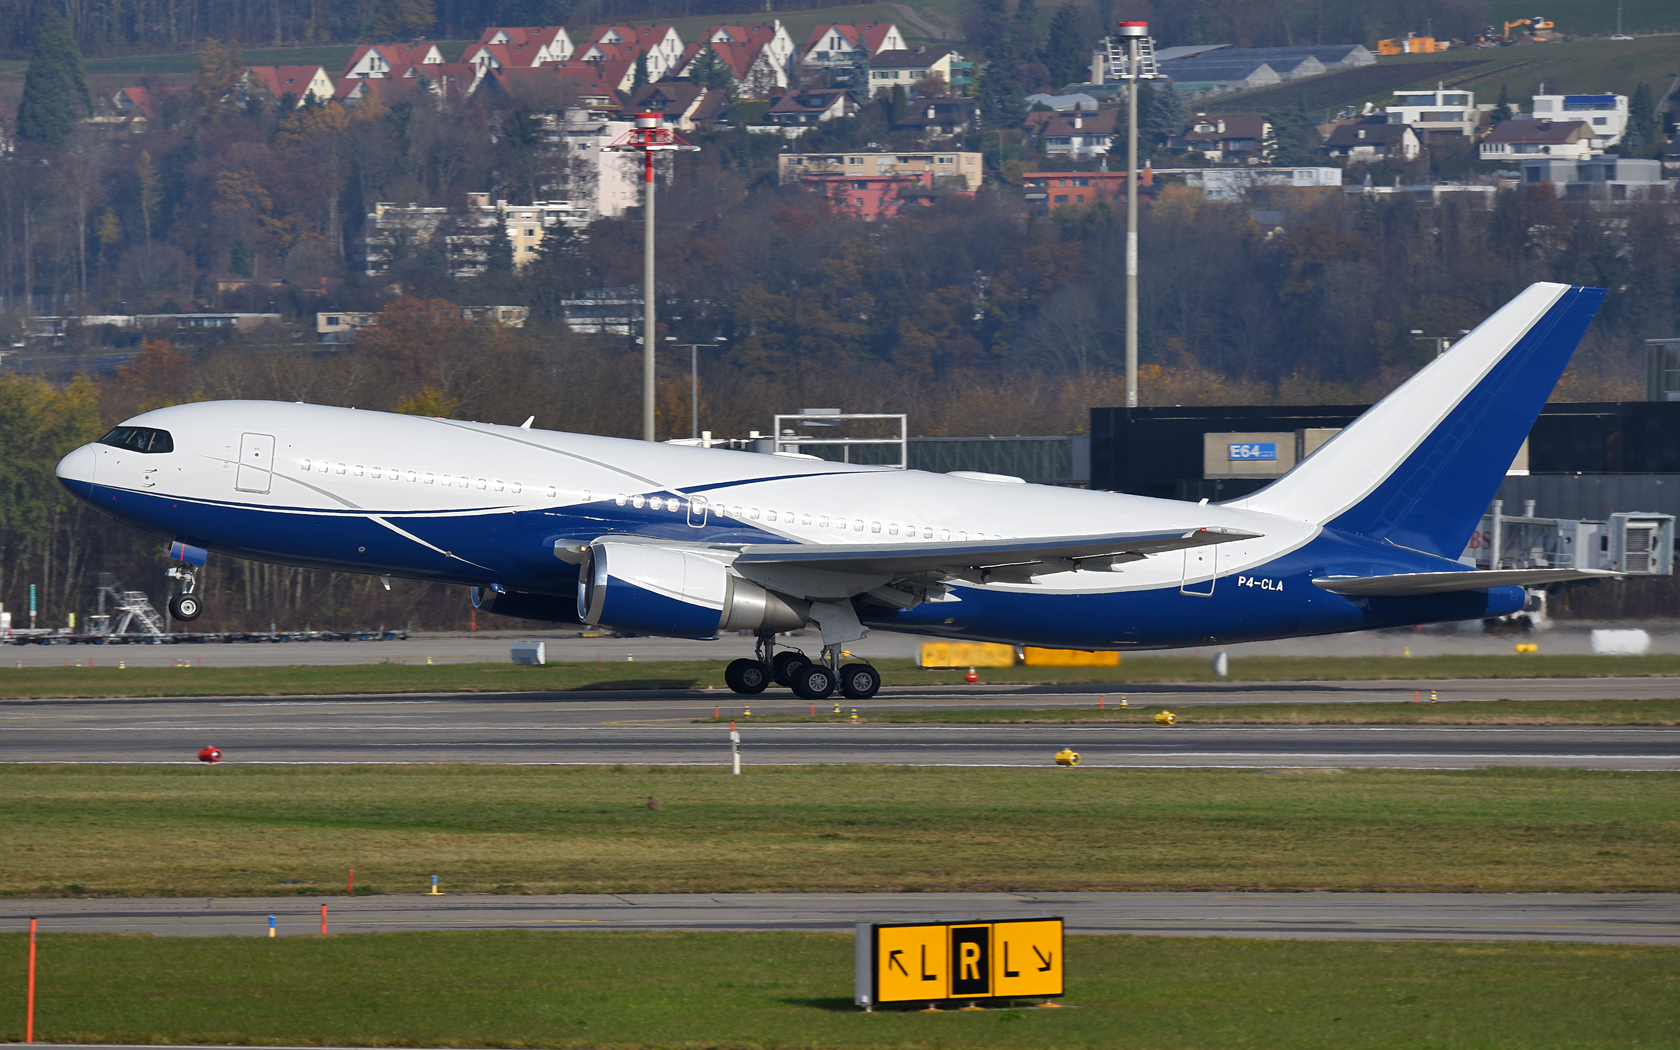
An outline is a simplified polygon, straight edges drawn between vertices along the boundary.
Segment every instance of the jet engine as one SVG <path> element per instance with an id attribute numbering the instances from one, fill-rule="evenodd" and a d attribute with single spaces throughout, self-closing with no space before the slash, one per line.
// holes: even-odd
<path id="1" fill-rule="evenodd" d="M 624 631 L 682 637 L 712 637 L 722 630 L 787 631 L 801 628 L 809 617 L 809 602 L 779 595 L 737 575 L 721 562 L 696 551 L 634 543 L 598 542 L 590 547 L 580 571 L 577 598 L 577 616 L 585 622 Z"/>

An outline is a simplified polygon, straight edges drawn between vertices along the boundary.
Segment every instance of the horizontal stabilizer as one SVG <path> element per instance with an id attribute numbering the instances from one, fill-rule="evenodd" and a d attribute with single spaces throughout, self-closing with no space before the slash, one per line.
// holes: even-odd
<path id="1" fill-rule="evenodd" d="M 1603 570 L 1581 569 L 1519 569 L 1515 570 L 1481 570 L 1411 573 L 1360 577 L 1348 576 L 1317 578 L 1312 581 L 1315 586 L 1333 593 L 1358 597 L 1424 595 L 1487 589 L 1506 586 L 1540 586 L 1576 580 L 1618 578 L 1623 574 Z"/>
<path id="2" fill-rule="evenodd" d="M 921 572 L 977 570 L 1050 563 L 1057 571 L 1082 567 L 1071 563 L 1089 562 L 1088 568 L 1108 568 L 1112 564 L 1138 560 L 1152 554 L 1256 538 L 1261 534 L 1226 528 L 1201 528 L 1118 535 L 953 542 L 917 542 L 886 544 L 766 544 L 743 547 L 735 565 L 793 565 L 813 569 L 895 576 Z"/>

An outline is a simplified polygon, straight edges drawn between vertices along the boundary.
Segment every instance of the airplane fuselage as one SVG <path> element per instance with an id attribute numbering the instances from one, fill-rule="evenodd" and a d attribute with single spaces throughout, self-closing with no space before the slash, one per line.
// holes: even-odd
<path id="1" fill-rule="evenodd" d="M 1255 534 L 1254 538 L 1151 555 L 1109 571 L 1065 571 L 1022 582 L 951 582 L 946 599 L 900 608 L 860 601 L 856 611 L 865 624 L 966 638 L 1077 648 L 1146 649 L 1327 633 L 1504 614 L 1522 607 L 1523 589 L 1513 586 L 1428 596 L 1346 597 L 1314 586 L 1315 578 L 1447 571 L 1459 567 L 1447 559 L 1276 513 L 1081 490 L 319 406 L 273 402 L 202 402 L 146 412 L 123 425 L 168 434 L 168 452 L 94 443 L 67 456 L 59 472 L 69 489 L 106 513 L 160 536 L 233 557 L 561 597 L 577 592 L 580 564 L 567 553 L 604 537 L 719 547 L 770 544 L 926 544 L 1219 527 Z"/>

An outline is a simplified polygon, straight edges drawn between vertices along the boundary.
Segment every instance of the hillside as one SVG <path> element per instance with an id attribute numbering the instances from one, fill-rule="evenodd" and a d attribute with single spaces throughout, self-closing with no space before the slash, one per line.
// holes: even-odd
<path id="1" fill-rule="evenodd" d="M 1525 99 L 1544 86 L 1547 92 L 1613 92 L 1631 96 L 1640 82 L 1649 83 L 1659 94 L 1667 89 L 1680 66 L 1680 36 L 1667 35 L 1620 41 L 1596 38 L 1563 43 L 1523 45 L 1505 48 L 1452 50 L 1442 54 L 1397 56 L 1379 59 L 1378 64 L 1256 90 L 1225 95 L 1196 104 L 1197 109 L 1212 112 L 1272 112 L 1303 101 L 1314 113 L 1331 113 L 1347 105 L 1381 104 L 1398 89 L 1436 85 L 1476 89 L 1479 101 L 1494 101 L 1502 84 L 1508 86 L 1512 100 Z"/>

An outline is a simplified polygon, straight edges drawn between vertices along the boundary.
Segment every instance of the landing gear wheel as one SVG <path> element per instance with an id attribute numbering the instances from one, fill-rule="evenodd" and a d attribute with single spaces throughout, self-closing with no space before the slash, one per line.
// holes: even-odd
<path id="1" fill-rule="evenodd" d="M 168 603 L 169 612 L 174 619 L 185 621 L 194 621 L 202 614 L 202 604 L 195 594 L 180 594 L 171 598 Z"/>
<path id="2" fill-rule="evenodd" d="M 743 658 L 732 661 L 725 669 L 725 679 L 730 689 L 737 694 L 752 695 L 761 694 L 770 682 L 770 669 L 764 664 L 756 660 Z"/>
<path id="3" fill-rule="evenodd" d="M 824 666 L 813 664 L 806 664 L 796 669 L 791 684 L 794 693 L 802 699 L 813 701 L 827 699 L 835 691 L 835 675 Z"/>
<path id="4" fill-rule="evenodd" d="M 798 674 L 801 668 L 810 664 L 810 659 L 801 653 L 789 650 L 777 654 L 772 658 L 773 678 L 779 685 L 793 687 L 794 676 Z"/>
<path id="5" fill-rule="evenodd" d="M 847 664 L 840 668 L 838 679 L 838 689 L 845 697 L 855 700 L 866 700 L 872 698 L 879 690 L 881 683 L 879 672 L 869 664 L 863 663 Z"/>

